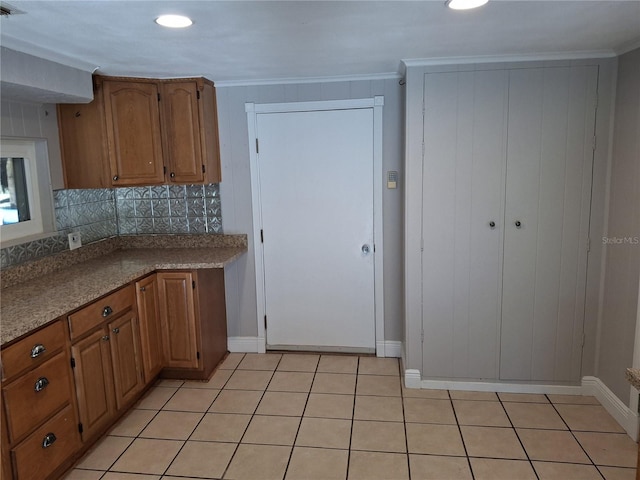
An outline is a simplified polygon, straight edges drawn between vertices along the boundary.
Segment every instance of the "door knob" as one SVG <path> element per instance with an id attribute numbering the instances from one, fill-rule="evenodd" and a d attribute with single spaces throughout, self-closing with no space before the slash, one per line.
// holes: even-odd
<path id="1" fill-rule="evenodd" d="M 516 228 L 521 228 L 522 225 L 520 221 L 518 220 L 514 222 L 516 223 L 515 224 Z"/>
<path id="2" fill-rule="evenodd" d="M 494 229 L 496 225 L 494 221 L 490 221 L 489 224 L 490 228 L 493 229 Z"/>
<path id="3" fill-rule="evenodd" d="M 368 254 L 370 251 L 370 246 L 368 244 L 364 244 L 361 249 L 364 254 Z"/>

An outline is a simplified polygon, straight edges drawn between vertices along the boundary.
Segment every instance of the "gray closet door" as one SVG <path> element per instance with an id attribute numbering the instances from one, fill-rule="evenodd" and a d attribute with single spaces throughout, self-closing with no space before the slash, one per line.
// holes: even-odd
<path id="1" fill-rule="evenodd" d="M 597 67 L 577 67 L 518 69 L 509 71 L 508 137 L 502 305 L 500 378 L 506 380 L 551 381 L 576 381 L 580 379 L 589 220 L 597 85 Z"/>
<path id="2" fill-rule="evenodd" d="M 422 237 L 424 242 L 422 259 L 423 325 L 423 376 L 453 378 L 497 378 L 499 362 L 499 335 L 505 160 L 508 71 L 503 70 L 425 74 L 424 82 L 424 145 Z"/>

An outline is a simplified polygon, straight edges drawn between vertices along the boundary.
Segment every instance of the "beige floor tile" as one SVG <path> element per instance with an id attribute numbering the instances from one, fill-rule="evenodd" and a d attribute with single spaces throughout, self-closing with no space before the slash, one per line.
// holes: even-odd
<path id="1" fill-rule="evenodd" d="M 404 398 L 404 411 L 406 422 L 423 423 L 457 424 L 450 401 L 448 400 L 417 398 Z"/>
<path id="2" fill-rule="evenodd" d="M 144 429 L 157 413 L 156 411 L 152 410 L 132 409 L 123 417 L 109 433 L 111 435 L 133 437 L 138 436 L 143 429 Z"/>
<path id="3" fill-rule="evenodd" d="M 290 392 L 309 392 L 313 382 L 314 374 L 309 372 L 298 372 L 276 371 L 273 376 L 267 390 L 271 391 Z"/>
<path id="4" fill-rule="evenodd" d="M 349 420 L 318 418 L 303 417 L 295 443 L 296 446 L 347 449 L 349 448 L 351 433 L 351 421 Z"/>
<path id="5" fill-rule="evenodd" d="M 284 354 L 277 368 L 278 371 L 301 372 L 315 372 L 321 355 L 313 354 Z"/>
<path id="6" fill-rule="evenodd" d="M 405 428 L 404 423 L 396 422 L 354 421 L 353 426 L 351 444 L 351 450 L 357 450 L 405 453 L 407 450 Z"/>
<path id="7" fill-rule="evenodd" d="M 175 387 L 152 387 L 145 395 L 135 406 L 135 408 L 140 409 L 160 410 L 169 399 L 175 394 L 178 389 Z"/>
<path id="8" fill-rule="evenodd" d="M 187 440 L 205 414 L 201 413 L 166 411 L 161 411 L 154 418 L 145 429 L 141 432 L 140 437 L 147 438 L 163 439 L 182 440 Z"/>
<path id="9" fill-rule="evenodd" d="M 236 443 L 202 442 L 188 441 L 174 460 L 167 471 L 169 475 L 204 478 L 221 478 L 236 449 Z"/>
<path id="10" fill-rule="evenodd" d="M 475 480 L 536 480 L 535 472 L 528 461 L 518 460 L 484 459 L 486 458 L 471 458 L 470 460 Z"/>
<path id="11" fill-rule="evenodd" d="M 137 438 L 129 447 L 113 466 L 111 470 L 121 472 L 156 474 L 162 474 L 167 468 L 178 453 L 184 442 L 180 441 Z"/>
<path id="12" fill-rule="evenodd" d="M 315 448 L 299 447 L 294 447 L 290 462 L 287 470 L 286 479 L 291 480 L 344 480 L 347 474 L 348 456 L 348 450 L 342 450 Z"/>
<path id="13" fill-rule="evenodd" d="M 155 384 L 155 386 L 169 387 L 173 387 L 177 388 L 181 387 L 184 383 L 184 381 L 183 380 L 171 379 L 158 379 Z"/>
<path id="14" fill-rule="evenodd" d="M 451 399 L 462 400 L 469 400 L 492 401 L 498 401 L 497 393 L 493 392 L 469 391 L 459 390 L 450 390 L 449 392 Z"/>
<path id="15" fill-rule="evenodd" d="M 107 470 L 129 446 L 133 440 L 132 438 L 109 436 L 105 436 L 83 457 L 76 467 L 84 469 Z"/>
<path id="16" fill-rule="evenodd" d="M 583 405 L 587 404 L 592 405 L 601 405 L 596 398 L 592 396 L 572 395 L 547 394 L 547 396 L 552 403 L 557 404 L 579 404 Z"/>
<path id="17" fill-rule="evenodd" d="M 465 452 L 458 426 L 454 425 L 420 424 L 418 423 L 406 423 L 406 431 L 409 453 L 458 456 L 465 456 Z"/>
<path id="18" fill-rule="evenodd" d="M 517 433 L 530 459 L 535 460 L 570 463 L 579 463 L 590 464 L 591 462 L 571 433 L 567 431 L 549 430 L 517 429 Z"/>
<path id="19" fill-rule="evenodd" d="M 467 454 L 471 457 L 504 458 L 507 459 L 527 459 L 526 455 L 521 445 L 515 432 L 512 428 L 487 427 L 469 426 L 462 426 L 461 429 L 465 445 L 467 449 Z"/>
<path id="20" fill-rule="evenodd" d="M 515 403 L 503 403 L 503 405 L 514 427 L 525 428 L 549 429 L 566 430 L 566 426 L 551 404 Z"/>
<path id="21" fill-rule="evenodd" d="M 188 412 L 206 412 L 210 407 L 213 402 L 220 391 L 216 389 L 199 389 L 187 388 L 181 387 L 174 395 L 164 406 L 162 410 L 170 410 Z"/>
<path id="22" fill-rule="evenodd" d="M 311 392 L 316 393 L 351 394 L 355 394 L 356 375 L 348 374 L 322 373 L 316 373 Z"/>
<path id="23" fill-rule="evenodd" d="M 353 416 L 354 401 L 355 397 L 352 395 L 326 394 L 320 394 L 310 393 L 304 413 L 305 417 L 340 418 L 338 419 L 351 419 Z"/>
<path id="24" fill-rule="evenodd" d="M 371 375 L 358 375 L 357 381 L 356 392 L 357 395 L 395 396 L 401 396 L 401 389 L 400 378 L 393 376 Z"/>
<path id="25" fill-rule="evenodd" d="M 264 416 L 259 416 L 255 415 L 251 420 L 242 440 L 243 443 L 248 443 L 270 445 L 293 445 L 300 422 L 300 417 Z"/>
<path id="26" fill-rule="evenodd" d="M 575 432 L 574 435 L 592 460 L 597 465 L 623 467 L 635 467 L 637 462 L 638 446 L 627 434 L 603 433 L 581 432 Z"/>
<path id="27" fill-rule="evenodd" d="M 302 416 L 307 401 L 308 393 L 276 392 L 266 391 L 256 411 L 256 414 L 265 415 L 301 416 Z"/>
<path id="28" fill-rule="evenodd" d="M 448 390 L 432 389 L 421 389 L 407 388 L 402 385 L 402 396 L 406 398 L 421 398 L 442 399 L 449 400 L 449 394 Z"/>
<path id="29" fill-rule="evenodd" d="M 226 383 L 233 373 L 233 370 L 228 370 L 218 369 L 214 374 L 209 380 L 205 382 L 201 381 L 185 381 L 183 385 L 184 388 L 203 389 L 222 389 Z"/>
<path id="30" fill-rule="evenodd" d="M 443 480 L 447 479 L 456 480 L 472 480 L 472 477 L 467 458 L 463 457 L 453 457 L 426 455 L 419 455 L 409 454 L 412 479 L 415 478 L 422 480 Z"/>
<path id="31" fill-rule="evenodd" d="M 218 368 L 225 370 L 227 369 L 234 370 L 239 364 L 243 359 L 245 355 L 244 353 L 229 353 L 225 359 L 221 363 Z"/>
<path id="32" fill-rule="evenodd" d="M 192 440 L 226 442 L 239 442 L 241 439 L 251 419 L 251 415 L 237 414 L 229 414 L 207 413 L 197 427 L 190 438 Z"/>
<path id="33" fill-rule="evenodd" d="M 274 371 L 282 358 L 282 354 L 261 354 L 247 353 L 243 359 L 239 364 L 237 368 L 241 370 L 261 370 Z"/>
<path id="34" fill-rule="evenodd" d="M 400 376 L 399 367 L 399 363 L 398 359 L 394 358 L 364 357 L 359 358 L 358 374 L 385 375 Z"/>
<path id="35" fill-rule="evenodd" d="M 280 480 L 284 478 L 291 451 L 291 447 L 268 445 L 254 445 L 240 444 L 223 478 L 231 480 Z"/>
<path id="36" fill-rule="evenodd" d="M 250 414 L 254 413 L 262 397 L 263 393 L 262 391 L 222 390 L 212 405 L 209 411 L 217 413 L 229 413 Z"/>
<path id="37" fill-rule="evenodd" d="M 601 405 L 575 405 L 559 404 L 555 407 L 571 430 L 577 431 L 607 432 L 612 433 L 625 433 L 625 431 L 611 415 Z"/>
<path id="38" fill-rule="evenodd" d="M 358 451 L 352 451 L 350 455 L 348 474 L 349 480 L 409 480 L 407 454 Z"/>
<path id="39" fill-rule="evenodd" d="M 130 473 L 112 472 L 107 472 L 102 478 L 101 480 L 159 480 L 161 477 L 158 475 L 151 475 Z"/>
<path id="40" fill-rule="evenodd" d="M 331 373 L 335 373 L 356 374 L 358 367 L 358 356 L 336 355 L 322 355 L 319 362 L 317 369 L 318 372 Z"/>
<path id="41" fill-rule="evenodd" d="M 64 480 L 99 480 L 104 473 L 104 471 L 96 470 L 86 470 L 77 468 L 70 471 L 64 476 Z"/>
<path id="42" fill-rule="evenodd" d="M 269 383 L 274 372 L 268 371 L 244 370 L 236 370 L 232 375 L 225 385 L 224 390 L 256 390 L 263 391 Z"/>
<path id="43" fill-rule="evenodd" d="M 549 403 L 549 401 L 544 394 L 531 394 L 511 393 L 507 393 L 500 392 L 498 395 L 501 401 L 506 402 L 536 403 Z"/>
<path id="44" fill-rule="evenodd" d="M 504 427 L 510 427 L 511 424 L 500 402 L 461 400 L 453 400 L 453 405 L 458 422 L 461 425 L 489 426 Z"/>
<path id="45" fill-rule="evenodd" d="M 355 400 L 354 419 L 361 420 L 393 421 L 398 422 L 403 421 L 403 416 L 402 401 L 400 397 L 355 396 Z"/>
<path id="46" fill-rule="evenodd" d="M 606 480 L 636 480 L 636 469 L 634 468 L 607 467 L 602 467 L 602 466 L 598 468 Z"/>
<path id="47" fill-rule="evenodd" d="M 582 465 L 566 463 L 557 463 L 532 461 L 534 468 L 537 473 L 540 480 L 602 480 L 602 477 L 594 465 Z"/>

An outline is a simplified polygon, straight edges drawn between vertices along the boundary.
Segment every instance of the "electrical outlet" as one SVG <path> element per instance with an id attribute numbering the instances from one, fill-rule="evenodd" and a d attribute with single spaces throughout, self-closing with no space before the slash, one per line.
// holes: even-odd
<path id="1" fill-rule="evenodd" d="M 69 249 L 72 250 L 79 248 L 82 246 L 81 238 L 81 234 L 78 232 L 73 232 L 68 234 Z"/>

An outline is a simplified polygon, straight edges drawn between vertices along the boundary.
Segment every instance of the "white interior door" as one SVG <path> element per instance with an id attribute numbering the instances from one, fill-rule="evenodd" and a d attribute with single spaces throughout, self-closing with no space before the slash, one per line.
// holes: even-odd
<path id="1" fill-rule="evenodd" d="M 263 238 L 264 297 L 267 318 L 266 339 L 268 348 L 298 348 L 336 350 L 345 349 L 374 351 L 375 345 L 374 256 L 374 200 L 373 189 L 374 167 L 374 147 L 373 108 L 266 113 L 256 113 L 256 137 L 260 141 L 257 156 Z"/>

